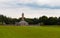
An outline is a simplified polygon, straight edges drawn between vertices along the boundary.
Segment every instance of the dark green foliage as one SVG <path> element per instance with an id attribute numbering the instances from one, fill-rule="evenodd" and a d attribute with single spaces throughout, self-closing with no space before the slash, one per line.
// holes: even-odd
<path id="1" fill-rule="evenodd" d="M 29 18 L 25 18 L 25 22 L 26 21 L 30 24 L 34 24 L 33 19 Z"/>
<path id="2" fill-rule="evenodd" d="M 48 21 L 48 17 L 47 16 L 43 16 L 39 18 L 40 23 L 48 24 L 47 23 Z"/>
<path id="3" fill-rule="evenodd" d="M 36 18 L 33 19 L 34 24 L 38 24 L 39 22 L 40 21 Z"/>
<path id="4" fill-rule="evenodd" d="M 30 25 L 40 24 L 47 25 L 60 25 L 60 16 L 59 18 L 55 17 L 51 17 L 43 16 L 42 17 L 36 18 L 24 18 L 26 22 L 27 21 Z M 21 20 L 21 18 L 16 19 L 18 18 L 12 18 L 1 15 L 0 16 L 0 24 L 15 24 L 16 22 L 20 22 Z"/>
<path id="5" fill-rule="evenodd" d="M 1 15 L 0 16 L 0 23 L 3 24 L 3 23 L 8 24 L 13 24 L 18 20 L 15 18 L 11 18 Z"/>
<path id="6" fill-rule="evenodd" d="M 48 23 L 46 24 L 52 25 L 56 25 L 57 23 L 57 17 L 49 17 L 48 19 Z"/>

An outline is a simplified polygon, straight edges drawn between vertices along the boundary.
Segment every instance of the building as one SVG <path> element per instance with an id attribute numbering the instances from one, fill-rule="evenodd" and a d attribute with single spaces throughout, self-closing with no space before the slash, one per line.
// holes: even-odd
<path id="1" fill-rule="evenodd" d="M 18 25 L 23 25 L 21 26 L 28 25 L 28 21 L 27 23 L 24 19 L 24 13 L 22 13 L 22 17 L 21 21 L 16 23 Z"/>

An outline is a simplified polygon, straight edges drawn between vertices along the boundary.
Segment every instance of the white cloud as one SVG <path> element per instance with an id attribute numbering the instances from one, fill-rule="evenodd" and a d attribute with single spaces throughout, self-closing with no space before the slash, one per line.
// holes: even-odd
<path id="1" fill-rule="evenodd" d="M 60 0 L 36 0 L 36 3 L 41 4 L 43 4 L 44 6 L 44 4 L 52 6 L 60 6 Z"/>
<path id="2" fill-rule="evenodd" d="M 28 3 L 32 4 L 36 4 L 40 6 L 42 5 L 46 5 L 52 7 L 60 7 L 60 0 L 0 0 L 0 7 L 5 7 L 12 6 L 12 7 L 14 6 L 12 5 L 17 6 L 17 3 L 28 4 Z"/>
<path id="3" fill-rule="evenodd" d="M 0 0 L 0 3 L 5 2 L 15 1 L 17 0 Z"/>
<path id="4" fill-rule="evenodd" d="M 31 0 L 17 0 L 18 2 L 23 3 L 31 3 L 35 1 Z"/>
<path id="5" fill-rule="evenodd" d="M 21 17 L 21 13 L 24 12 L 25 13 L 25 17 L 31 17 L 29 18 L 42 16 L 44 15 L 49 16 L 58 16 L 56 17 L 60 16 L 59 13 L 60 15 L 60 9 L 43 9 L 45 8 L 37 9 L 31 9 L 30 7 L 24 6 L 26 7 L 17 5 L 17 3 L 28 4 L 29 3 L 34 4 L 32 3 L 39 5 L 39 6 L 42 5 L 48 5 L 53 7 L 56 6 L 60 7 L 60 0 L 0 0 L 0 14 L 7 15 L 5 16 L 17 18 Z"/>
<path id="6" fill-rule="evenodd" d="M 14 18 L 18 18 L 22 16 L 21 15 L 22 12 L 25 13 L 25 17 L 29 18 L 33 18 L 36 17 L 37 18 L 41 16 L 45 15 L 49 17 L 50 16 L 55 16 L 59 17 L 60 15 L 60 9 L 56 10 L 58 9 L 47 9 L 49 10 L 45 9 L 41 9 L 35 10 L 25 7 L 20 7 L 22 8 L 10 8 L 0 9 L 0 14 L 6 15 L 6 16 Z"/>
<path id="7" fill-rule="evenodd" d="M 17 2 L 24 3 L 37 3 L 39 5 L 44 5 L 47 4 L 45 5 L 56 6 L 60 6 L 60 0 L 16 0 Z"/>
<path id="8" fill-rule="evenodd" d="M 0 2 L 10 2 L 15 1 L 21 3 L 33 3 L 42 4 L 46 4 L 50 5 L 48 4 L 53 5 L 60 5 L 60 0 L 0 0 Z"/>

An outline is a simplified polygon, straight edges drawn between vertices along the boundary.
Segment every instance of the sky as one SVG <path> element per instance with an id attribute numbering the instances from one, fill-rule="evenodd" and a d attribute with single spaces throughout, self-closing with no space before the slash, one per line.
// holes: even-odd
<path id="1" fill-rule="evenodd" d="M 50 16 L 56 17 L 60 17 L 60 0 L 0 0 L 0 14 L 4 15 L 8 17 L 16 18 L 20 18 L 22 13 L 24 13 L 26 18 L 36 18 L 46 15 L 44 16 L 52 17 Z"/>

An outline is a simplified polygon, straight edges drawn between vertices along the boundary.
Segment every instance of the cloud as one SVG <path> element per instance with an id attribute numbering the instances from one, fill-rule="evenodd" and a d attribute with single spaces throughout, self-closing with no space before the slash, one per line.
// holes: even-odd
<path id="1" fill-rule="evenodd" d="M 32 18 L 36 17 L 37 18 L 41 16 L 45 15 L 49 17 L 49 16 L 53 16 L 56 17 L 54 16 L 59 17 L 60 15 L 60 9 L 50 9 L 46 10 L 48 9 L 44 9 L 34 10 L 26 7 L 22 7 L 20 8 L 10 8 L 0 9 L 0 14 L 2 14 L 8 17 L 17 18 L 21 17 L 22 12 L 26 15 L 24 16 L 28 18 Z"/>
<path id="2" fill-rule="evenodd" d="M 19 8 L 23 6 L 24 7 L 29 7 L 35 9 L 40 9 L 40 8 L 44 9 L 42 8 L 47 9 L 60 9 L 60 0 L 0 0 L 0 8 L 6 7 L 4 8 L 8 7 L 9 8 Z"/>
<path id="3" fill-rule="evenodd" d="M 60 0 L 27 0 L 29 1 L 25 0 L 27 1 L 24 0 L 23 1 L 19 1 L 20 3 L 25 4 L 25 6 L 31 7 L 34 8 L 42 8 L 55 9 L 60 9 Z"/>
<path id="4" fill-rule="evenodd" d="M 49 16 L 55 16 L 59 17 L 60 15 L 59 16 L 60 12 L 60 0 L 0 0 L 0 14 L 1 14 L 5 15 L 9 17 L 13 17 L 16 18 L 21 17 L 21 13 L 24 12 L 25 13 L 25 17 L 31 17 L 29 18 L 35 17 L 39 17 L 44 15 Z"/>

